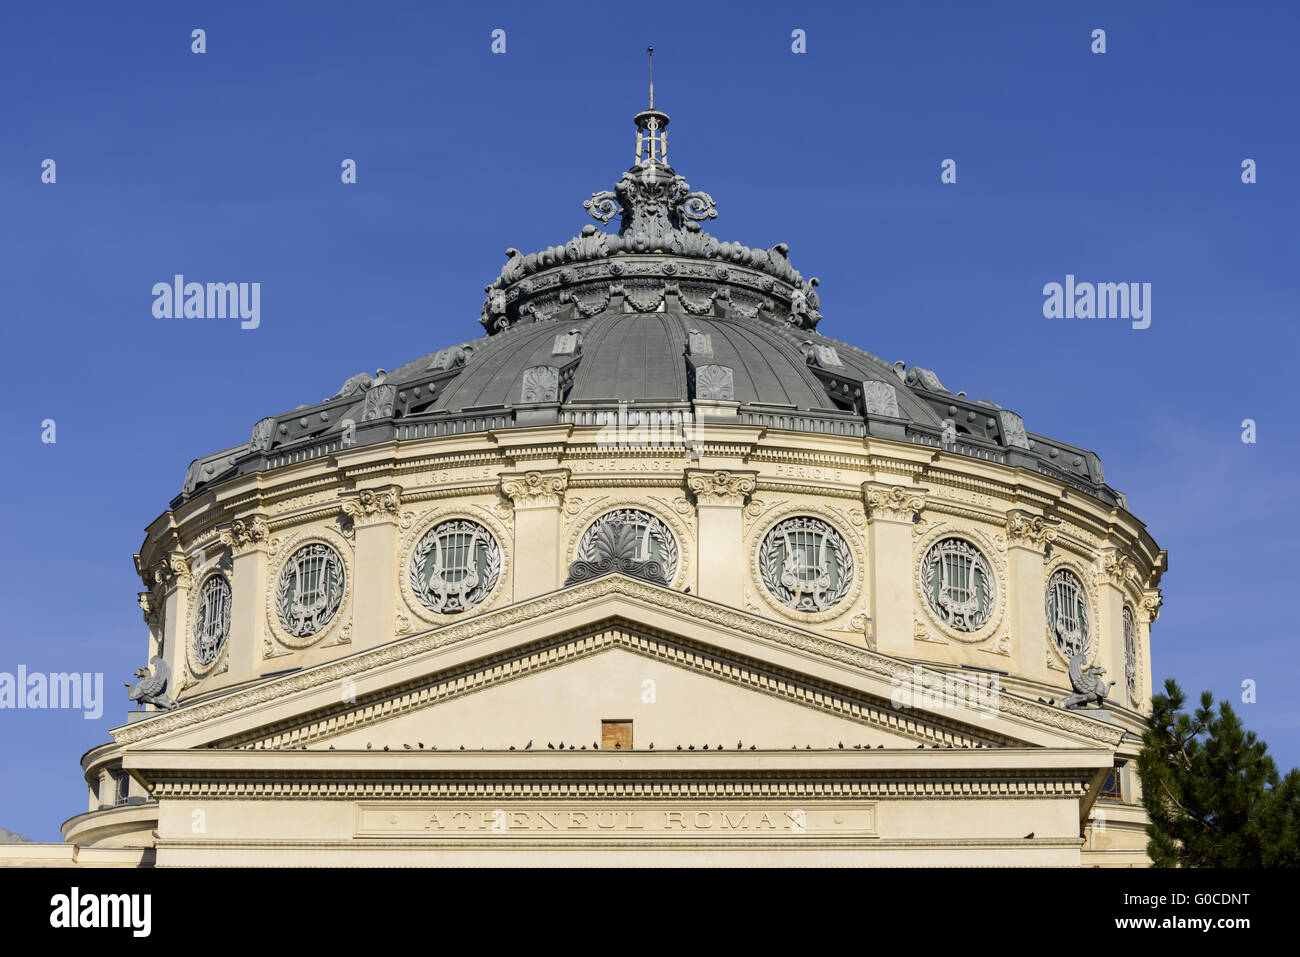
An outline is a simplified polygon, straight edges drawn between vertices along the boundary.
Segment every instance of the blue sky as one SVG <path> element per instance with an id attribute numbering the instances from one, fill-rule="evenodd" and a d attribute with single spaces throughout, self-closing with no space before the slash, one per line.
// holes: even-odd
<path id="1" fill-rule="evenodd" d="M 124 718 L 123 687 L 147 650 L 131 556 L 197 456 L 244 442 L 256 419 L 331 395 L 350 374 L 389 367 L 478 334 L 478 308 L 510 245 L 529 252 L 576 235 L 591 191 L 611 188 L 633 155 L 632 115 L 645 104 L 645 44 L 656 45 L 656 103 L 672 116 L 670 160 L 719 206 L 712 234 L 758 247 L 786 241 L 801 272 L 820 277 L 824 333 L 936 371 L 945 385 L 1020 411 L 1031 429 L 1099 452 L 1108 476 L 1171 557 L 1153 643 L 1155 675 L 1238 702 L 1243 679 L 1258 682 L 1258 702 L 1239 707 L 1284 768 L 1300 763 L 1294 616 L 1297 452 L 1285 419 L 1296 406 L 1298 139 L 1293 115 L 1300 4 L 816 4 L 646 4 L 6 4 L 0 18 L 0 280 L 7 394 L 3 415 L 0 671 L 103 671 L 110 706 L 97 722 L 69 712 L 0 711 L 0 825 L 39 840 L 59 840 L 58 824 L 86 807 L 77 758 Z M 1152 283 L 1152 327 L 1137 332 L 1120 320 L 1045 320 L 1041 287 L 1070 273 L 1084 280 Z M 203 281 L 260 281 L 262 325 L 154 318 L 150 288 L 178 273 Z M 357 160 L 358 184 L 340 184 L 342 159 Z M 189 52 L 194 27 L 207 30 L 207 54 Z M 957 184 L 939 182 L 943 159 L 957 160 Z M 1241 183 L 1242 159 L 1257 160 L 1258 183 Z M 1092 29 L 1106 29 L 1107 53 L 1090 53 Z M 807 31 L 807 54 L 790 52 L 793 29 Z M 1245 417 L 1257 420 L 1257 444 L 1240 441 Z M 506 30 L 506 54 L 489 52 L 494 28 Z M 57 161 L 57 183 L 41 183 L 43 159 Z M 57 443 L 40 442 L 45 418 L 57 421 Z"/>

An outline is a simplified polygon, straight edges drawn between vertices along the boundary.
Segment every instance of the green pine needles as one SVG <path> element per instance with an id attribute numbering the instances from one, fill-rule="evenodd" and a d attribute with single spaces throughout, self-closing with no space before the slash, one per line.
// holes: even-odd
<path id="1" fill-rule="evenodd" d="M 1202 693 L 1200 706 L 1190 715 L 1183 710 L 1187 697 L 1172 679 L 1166 681 L 1164 694 L 1153 695 L 1153 713 L 1137 763 L 1142 785 L 1144 806 L 1148 814 L 1149 856 L 1156 867 L 1300 867 L 1300 770 L 1294 769 L 1281 778 L 1264 742 L 1246 729 L 1226 699 L 1215 713 L 1212 693 Z"/>

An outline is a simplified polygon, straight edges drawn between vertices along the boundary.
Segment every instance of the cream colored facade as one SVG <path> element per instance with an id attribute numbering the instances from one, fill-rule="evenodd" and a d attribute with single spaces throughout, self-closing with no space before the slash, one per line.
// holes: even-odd
<path id="1" fill-rule="evenodd" d="M 511 248 L 479 319 L 489 334 L 386 372 L 353 375 L 331 399 L 258 421 L 247 445 L 194 461 L 174 505 L 151 524 L 137 560 L 149 647 L 179 708 L 138 713 L 82 758 L 89 807 L 64 825 L 65 846 L 0 847 L 0 863 L 112 865 L 1145 865 L 1146 836 L 1134 763 L 1151 694 L 1150 638 L 1166 556 L 1104 478 L 1096 455 L 1027 431 L 1019 414 L 944 388 L 932 371 L 885 361 L 818 333 L 818 281 L 797 273 L 782 242 L 764 250 L 718 241 L 700 229 L 717 209 L 665 163 L 667 115 L 652 108 L 637 114 L 637 165 L 584 206 L 602 225 L 622 211 L 618 233 L 588 226 L 566 244 L 526 256 Z M 1057 707 L 1071 689 L 1068 653 L 1117 679 L 1105 712 Z"/>
<path id="2" fill-rule="evenodd" d="M 795 433 L 740 424 L 717 402 L 696 405 L 702 440 L 694 449 L 608 447 L 595 427 L 549 426 L 344 449 L 221 484 L 158 518 L 137 561 L 151 588 L 140 596 L 154 652 L 170 662 L 180 708 L 129 721 L 83 758 L 89 810 L 64 824 L 68 850 L 8 850 L 14 862 L 118 865 L 567 864 L 1135 865 L 1147 861 L 1134 760 L 1150 690 L 1149 637 L 1165 557 L 1136 518 L 1043 475 L 903 442 Z M 855 559 L 847 598 L 830 612 L 796 612 L 772 598 L 757 567 L 759 542 L 776 521 L 793 514 L 823 517 L 842 533 Z M 447 517 L 469 518 L 489 529 L 502 548 L 502 572 L 492 593 L 468 614 L 437 616 L 412 597 L 408 571 L 415 542 Z M 681 552 L 668 589 L 619 574 L 561 588 L 583 531 L 604 512 L 627 505 L 651 512 L 671 529 Z M 1094 657 L 1120 679 L 1106 721 L 1046 704 L 1069 690 L 1065 661 L 1047 634 L 1043 587 L 1055 568 L 1070 567 L 1085 584 L 1095 619 Z M 997 581 L 996 610 L 978 632 L 955 632 L 934 619 L 918 586 L 918 566 L 930 542 L 954 532 L 981 547 Z M 282 563 L 301 542 L 328 542 L 346 563 L 345 595 L 332 622 L 308 641 L 286 634 L 271 598 Z M 191 629 L 196 589 L 213 569 L 228 575 L 233 594 L 229 636 L 209 667 L 197 666 Z M 980 674 L 971 668 L 1004 671 L 996 707 L 902 697 L 915 675 Z M 1123 608 L 1129 607 L 1138 624 L 1138 690 L 1124 690 Z M 632 721 L 632 750 L 596 750 L 603 720 Z M 1097 800 L 1108 771 L 1119 765 L 1123 801 Z M 118 772 L 146 802 L 114 806 Z"/>

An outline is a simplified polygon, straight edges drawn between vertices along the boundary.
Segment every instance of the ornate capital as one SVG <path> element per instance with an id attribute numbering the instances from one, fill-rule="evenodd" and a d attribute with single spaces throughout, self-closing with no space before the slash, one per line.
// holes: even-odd
<path id="1" fill-rule="evenodd" d="M 1057 534 L 1054 521 L 1041 516 L 1019 510 L 1012 510 L 1007 517 L 1006 533 L 1009 544 L 1041 550 L 1043 546 L 1055 540 Z"/>
<path id="2" fill-rule="evenodd" d="M 868 518 L 873 521 L 880 520 L 913 523 L 916 514 L 924 509 L 927 489 L 910 486 L 900 486 L 874 482 L 865 482 L 862 487 Z"/>
<path id="3" fill-rule="evenodd" d="M 1116 548 L 1111 548 L 1106 550 L 1099 556 L 1096 567 L 1102 584 L 1109 584 L 1119 587 L 1135 575 L 1136 569 L 1134 562 Z"/>
<path id="4" fill-rule="evenodd" d="M 757 482 L 757 473 L 749 471 L 706 470 L 686 469 L 686 483 L 689 490 L 695 497 L 698 504 L 743 507 L 751 494 L 755 491 Z"/>
<path id="5" fill-rule="evenodd" d="M 269 539 L 270 529 L 265 519 L 259 516 L 253 516 L 246 519 L 237 519 L 228 527 L 220 531 L 220 543 L 238 553 L 263 544 Z"/>
<path id="6" fill-rule="evenodd" d="M 183 552 L 177 551 L 166 554 L 165 558 L 154 565 L 152 570 L 153 584 L 153 595 L 158 599 L 173 587 L 188 587 L 191 579 L 191 571 L 189 563 Z"/>
<path id="7" fill-rule="evenodd" d="M 344 515 L 352 519 L 354 525 L 365 525 L 388 521 L 396 522 L 399 518 L 401 502 L 401 488 L 396 485 L 382 488 L 372 489 L 363 489 L 342 499 L 339 506 Z"/>
<path id="8" fill-rule="evenodd" d="M 1159 589 L 1152 589 L 1144 592 L 1142 598 L 1140 615 L 1148 624 L 1158 619 L 1160 609 L 1163 603 L 1163 597 Z"/>
<path id="9" fill-rule="evenodd" d="M 516 509 L 548 507 L 557 508 L 568 485 L 571 470 L 567 469 L 542 470 L 534 470 L 523 473 L 504 473 L 501 477 L 501 494 L 511 501 Z"/>
<path id="10" fill-rule="evenodd" d="M 153 594 L 147 591 L 138 593 L 138 601 L 145 623 L 154 631 L 159 627 L 161 620 L 160 616 L 161 606 Z"/>

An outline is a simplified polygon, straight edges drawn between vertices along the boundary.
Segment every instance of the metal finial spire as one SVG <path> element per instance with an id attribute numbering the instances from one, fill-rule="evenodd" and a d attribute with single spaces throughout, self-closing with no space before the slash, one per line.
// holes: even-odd
<path id="1" fill-rule="evenodd" d="M 654 108 L 653 59 L 653 45 L 647 47 L 649 62 L 649 107 L 634 118 L 638 129 L 636 147 L 636 167 L 646 164 L 667 166 L 667 148 L 666 127 L 669 121 L 668 116 Z"/>

